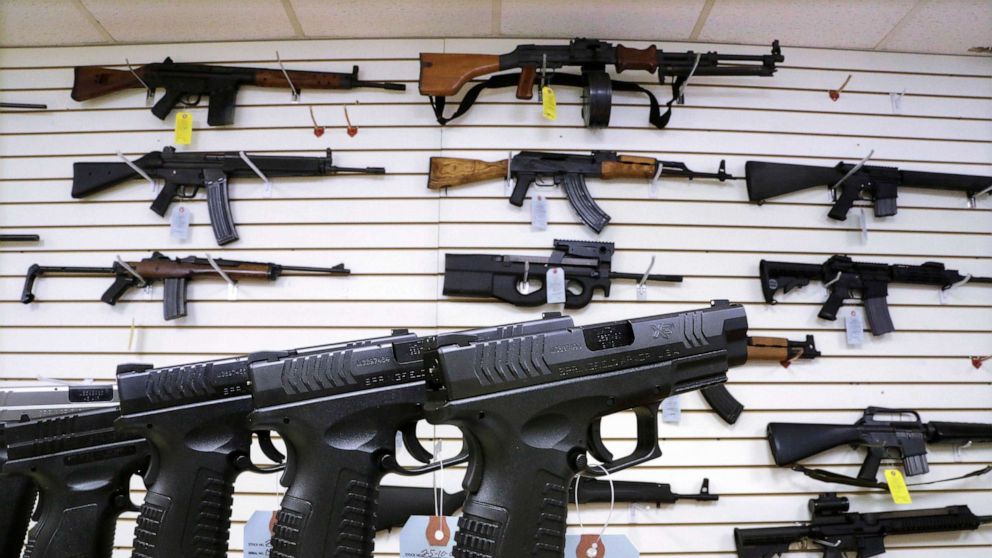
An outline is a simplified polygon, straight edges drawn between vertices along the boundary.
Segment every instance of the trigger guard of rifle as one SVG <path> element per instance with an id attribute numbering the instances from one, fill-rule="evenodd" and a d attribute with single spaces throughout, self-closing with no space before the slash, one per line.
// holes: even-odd
<path id="1" fill-rule="evenodd" d="M 198 95 L 197 94 L 194 100 L 192 94 L 190 94 L 181 96 L 180 102 L 186 107 L 193 107 L 198 106 L 202 99 L 202 94 Z"/>

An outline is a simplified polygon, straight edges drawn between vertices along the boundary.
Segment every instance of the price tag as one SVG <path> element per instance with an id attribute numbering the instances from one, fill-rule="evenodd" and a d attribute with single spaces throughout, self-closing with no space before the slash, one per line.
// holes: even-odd
<path id="1" fill-rule="evenodd" d="M 128 340 L 127 349 L 129 352 L 132 350 L 137 333 L 136 322 L 133 317 L 130 326 Z"/>
<path id="2" fill-rule="evenodd" d="M 175 238 L 181 241 L 185 241 L 189 240 L 190 234 L 189 228 L 191 217 L 191 212 L 185 207 L 181 205 L 173 208 L 170 217 L 170 235 Z"/>
<path id="3" fill-rule="evenodd" d="M 864 322 L 862 316 L 857 310 L 851 310 L 849 315 L 845 319 L 846 336 L 848 345 L 854 347 L 859 347 L 863 344 L 864 338 Z"/>
<path id="4" fill-rule="evenodd" d="M 858 214 L 860 226 L 861 242 L 865 245 L 868 241 L 867 216 L 864 207 L 860 208 Z"/>
<path id="5" fill-rule="evenodd" d="M 647 298 L 648 293 L 647 284 L 640 284 L 636 286 L 636 296 L 638 301 L 646 301 L 648 297 Z"/>
<path id="6" fill-rule="evenodd" d="M 455 541 L 454 534 L 457 530 L 457 518 L 442 516 L 411 516 L 400 532 L 400 558 L 452 558 Z"/>
<path id="7" fill-rule="evenodd" d="M 192 114 L 188 112 L 179 112 L 176 114 L 175 129 L 175 143 L 178 145 L 188 145 L 192 143 L 193 121 Z"/>
<path id="8" fill-rule="evenodd" d="M 244 546 L 244 556 L 247 558 L 268 558 L 271 550 L 271 542 L 272 532 L 276 519 L 276 511 L 260 510 L 254 512 L 250 517 L 244 528 L 243 544 Z"/>
<path id="9" fill-rule="evenodd" d="M 885 469 L 884 473 L 890 493 L 895 504 L 912 504 L 912 499 L 902 474 L 898 469 Z"/>
<path id="10" fill-rule="evenodd" d="M 667 424 L 680 424 L 681 418 L 681 404 L 679 395 L 673 395 L 663 400 L 661 406 L 663 422 Z"/>
<path id="11" fill-rule="evenodd" d="M 566 535 L 565 552 L 564 556 L 580 558 L 638 558 L 640 555 L 638 550 L 626 535 L 616 535 L 612 534 L 600 536 L 593 534 L 586 534 L 582 535 Z"/>
<path id="12" fill-rule="evenodd" d="M 531 200 L 531 223 L 534 229 L 539 230 L 546 230 L 548 226 L 548 204 L 547 199 L 543 194 L 535 193 Z"/>
<path id="13" fill-rule="evenodd" d="M 232 301 L 238 301 L 238 284 L 235 282 L 228 282 L 227 300 Z"/>
<path id="14" fill-rule="evenodd" d="M 564 271 L 560 268 L 554 267 L 549 269 L 546 274 L 545 287 L 548 304 L 555 304 L 564 303 L 566 299 L 566 291 Z"/>
<path id="15" fill-rule="evenodd" d="M 553 121 L 556 120 L 556 113 L 557 105 L 555 93 L 550 86 L 544 86 L 542 89 L 542 95 L 543 115 L 545 119 Z"/>

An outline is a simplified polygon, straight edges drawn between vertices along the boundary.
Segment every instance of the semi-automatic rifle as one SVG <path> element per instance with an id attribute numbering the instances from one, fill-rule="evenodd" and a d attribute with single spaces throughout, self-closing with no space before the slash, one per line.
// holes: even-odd
<path id="1" fill-rule="evenodd" d="M 384 174 L 385 170 L 380 167 L 354 168 L 333 166 L 331 149 L 325 157 L 313 157 L 266 155 L 246 155 L 242 152 L 177 152 L 174 147 L 166 147 L 161 151 L 153 151 L 132 162 L 78 162 L 73 165 L 72 197 L 77 199 L 88 197 L 120 183 L 143 177 L 134 167 L 141 169 L 150 179 L 163 179 L 164 185 L 150 207 L 157 215 L 164 216 L 174 199 L 194 199 L 201 188 L 206 188 L 208 213 L 217 243 L 223 245 L 239 239 L 230 207 L 229 182 L 231 178 L 254 177 L 261 173 L 268 177 L 286 177 L 329 176 L 341 174 Z"/>
<path id="2" fill-rule="evenodd" d="M 918 171 L 901 170 L 895 167 L 849 164 L 841 162 L 832 167 L 826 167 L 754 161 L 748 161 L 745 166 L 747 187 L 750 200 L 760 204 L 771 198 L 782 195 L 819 186 L 829 187 L 834 196 L 834 204 L 828 213 L 830 219 L 844 221 L 856 201 L 863 199 L 873 202 L 875 217 L 888 217 L 896 214 L 898 192 L 901 187 L 924 189 L 963 192 L 973 204 L 978 195 L 992 193 L 992 177 Z"/>
<path id="3" fill-rule="evenodd" d="M 541 89 L 546 86 L 557 85 L 583 88 L 583 116 L 587 127 L 604 127 L 609 124 L 613 91 L 639 92 L 646 95 L 651 105 L 649 120 L 656 128 L 664 128 L 669 122 L 673 102 L 682 102 L 684 85 L 691 76 L 772 76 L 776 70 L 776 64 L 785 61 L 777 40 L 772 43 L 771 53 L 766 55 L 730 55 L 713 52 L 663 52 L 654 45 L 641 50 L 593 39 L 576 38 L 567 45 L 519 45 L 511 52 L 503 55 L 436 53 L 420 53 L 420 94 L 428 96 L 438 121 L 443 125 L 465 113 L 475 102 L 482 90 L 516 86 L 517 99 L 532 99 L 535 85 Z M 651 91 L 636 83 L 611 79 L 606 66 L 612 66 L 618 74 L 628 70 L 641 70 L 657 74 L 660 85 L 671 77 L 673 97 L 666 104 L 666 112 L 661 115 L 659 101 Z M 472 87 L 463 98 L 457 110 L 449 117 L 443 116 L 447 97 L 457 94 L 465 84 L 474 78 L 516 68 L 521 72 L 494 76 Z M 568 67 L 579 67 L 582 74 L 562 73 L 557 70 Z"/>
<path id="4" fill-rule="evenodd" d="M 681 162 L 663 161 L 647 157 L 621 154 L 611 151 L 594 151 L 589 155 L 528 151 L 522 151 L 511 158 L 493 162 L 449 157 L 431 157 L 428 187 L 435 190 L 483 181 L 513 178 L 515 184 L 509 200 L 512 205 L 521 207 L 531 185 L 548 186 L 561 186 L 569 202 L 582 222 L 598 233 L 608 224 L 611 218 L 596 202 L 587 189 L 586 178 L 613 179 L 633 178 L 650 180 L 661 177 L 693 179 L 733 180 L 738 178 L 726 173 L 724 160 L 716 173 L 695 172 Z"/>
<path id="5" fill-rule="evenodd" d="M 789 423 L 768 423 L 767 437 L 776 465 L 789 466 L 817 480 L 866 487 L 886 488 L 888 484 L 877 481 L 878 470 L 883 459 L 901 459 L 906 476 L 916 476 L 928 473 L 927 444 L 958 444 L 992 442 L 992 424 L 935 421 L 923 423 L 918 412 L 913 410 L 870 407 L 865 410 L 863 417 L 852 425 Z M 867 449 L 867 455 L 856 478 L 829 471 L 796 465 L 798 461 L 842 445 Z M 878 418 L 885 415 L 912 416 L 909 420 Z M 992 471 L 991 466 L 965 476 L 974 476 Z"/>
<path id="6" fill-rule="evenodd" d="M 354 66 L 351 73 L 303 71 L 176 63 L 169 57 L 164 62 L 149 64 L 137 68 L 115 69 L 96 66 L 75 67 L 74 82 L 71 96 L 74 101 L 84 101 L 128 89 L 147 89 L 150 97 L 157 88 L 165 88 L 165 95 L 154 104 L 151 112 L 163 121 L 177 104 L 195 107 L 204 96 L 209 96 L 208 121 L 210 127 L 233 124 L 238 89 L 245 85 L 273 88 L 291 87 L 296 95 L 303 89 L 339 90 L 363 87 L 402 91 L 406 89 L 405 84 L 364 81 L 358 79 L 358 65 Z"/>
<path id="7" fill-rule="evenodd" d="M 950 506 L 942 508 L 905 510 L 868 513 L 851 512 L 848 497 L 838 497 L 835 493 L 825 493 L 809 502 L 811 521 L 797 526 L 739 529 L 733 530 L 738 558 L 771 558 L 785 555 L 793 544 L 807 541 L 820 547 L 824 558 L 843 558 L 850 552 L 858 558 L 868 558 L 885 553 L 885 536 L 906 535 L 975 530 L 984 524 L 992 523 L 992 516 L 977 516 L 965 505 Z"/>
<path id="8" fill-rule="evenodd" d="M 23 422 L 72 414 L 109 407 L 117 404 L 116 386 L 106 385 L 81 385 L 8 386 L 0 388 L 0 558 L 21 558 L 23 545 L 37 496 L 37 487 L 28 476 L 1 474 L 7 458 L 5 428 Z"/>
<path id="9" fill-rule="evenodd" d="M 817 315 L 822 319 L 835 321 L 839 310 L 846 300 L 854 298 L 856 292 L 860 293 L 869 325 L 874 335 L 882 335 L 895 330 L 889 311 L 887 299 L 889 284 L 912 284 L 937 286 L 944 290 L 962 283 L 979 283 L 992 284 L 992 278 L 965 276 L 955 270 L 946 269 L 944 263 L 928 262 L 918 265 L 890 264 L 856 262 L 846 256 L 834 255 L 822 264 L 806 264 L 760 260 L 760 277 L 764 297 L 767 303 L 776 305 L 775 294 L 780 288 L 784 293 L 807 285 L 813 280 L 823 282 L 831 293 Z"/>
<path id="10" fill-rule="evenodd" d="M 28 270 L 21 298 L 22 303 L 27 304 L 34 301 L 33 287 L 36 279 L 41 276 L 55 274 L 113 276 L 114 282 L 101 297 L 101 301 L 114 306 L 128 290 L 146 286 L 157 281 L 164 281 L 164 319 L 169 320 L 187 316 L 187 289 L 189 281 L 206 277 L 223 277 L 218 268 L 232 281 L 247 280 L 277 280 L 285 271 L 310 274 L 347 275 L 351 273 L 342 263 L 331 268 L 292 266 L 270 263 L 240 261 L 236 260 L 199 258 L 194 256 L 173 259 L 155 251 L 150 257 L 134 262 L 116 261 L 109 267 L 77 267 L 32 265 Z"/>

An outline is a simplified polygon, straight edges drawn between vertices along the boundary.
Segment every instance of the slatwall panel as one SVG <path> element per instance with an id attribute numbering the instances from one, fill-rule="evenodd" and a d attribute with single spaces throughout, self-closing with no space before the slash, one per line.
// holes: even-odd
<path id="1" fill-rule="evenodd" d="M 936 171 L 989 174 L 992 167 L 992 61 L 984 58 L 785 48 L 786 63 L 774 78 L 695 78 L 666 132 L 648 128 L 643 98 L 618 95 L 610 130 L 582 129 L 577 91 L 560 90 L 559 122 L 545 122 L 537 106 L 515 102 L 511 90 L 489 94 L 458 124 L 441 129 L 416 89 L 418 52 L 506 52 L 517 40 L 454 39 L 257 42 L 0 50 L 0 87 L 4 99 L 49 103 L 48 112 L 0 114 L 0 231 L 39 232 L 41 245 L 0 247 L 0 380 L 17 381 L 38 377 L 110 380 L 119 361 L 150 361 L 160 366 L 269 348 L 286 348 L 378 335 L 398 326 L 424 333 L 533 318 L 538 312 L 488 301 L 447 299 L 440 294 L 444 252 L 547 253 L 553 238 L 596 238 L 576 221 L 560 192 L 549 192 L 551 225 L 545 233 L 530 230 L 528 201 L 522 210 L 509 206 L 498 181 L 437 194 L 425 188 L 428 157 L 439 154 L 495 160 L 519 149 L 571 150 L 610 149 L 685 162 L 697 170 L 712 171 L 722 157 L 735 175 L 749 158 L 824 165 L 859 159 L 873 148 L 876 163 Z M 987 198 L 969 210 L 960 196 L 904 190 L 897 218 L 869 221 L 866 244 L 854 218 L 840 224 L 826 219 L 827 195 L 822 189 L 800 192 L 757 207 L 747 203 L 744 184 L 663 180 L 654 196 L 643 182 L 591 182 L 591 191 L 614 220 L 599 239 L 617 242 L 620 270 L 641 271 L 657 255 L 656 272 L 685 274 L 684 284 L 650 286 L 648 301 L 638 302 L 633 285 L 616 284 L 612 297 L 573 313 L 579 324 L 694 308 L 718 297 L 745 303 L 754 334 L 799 336 L 813 331 L 825 357 L 790 367 L 748 365 L 733 372 L 730 388 L 749 407 L 737 425 L 726 427 L 694 393 L 684 397 L 681 425 L 663 425 L 664 457 L 623 474 L 622 478 L 673 483 L 677 492 L 692 492 L 709 476 L 720 503 L 681 503 L 672 507 L 618 506 L 609 531 L 627 533 L 646 556 L 726 557 L 733 551 L 733 525 L 767 525 L 807 518 L 806 501 L 826 486 L 774 467 L 762 436 L 767 421 L 853 422 L 866 405 L 915 407 L 931 420 L 992 421 L 992 364 L 976 371 L 967 357 L 992 353 L 992 290 L 969 285 L 952 291 L 943 305 L 933 289 L 894 287 L 890 297 L 898 333 L 846 348 L 842 326 L 814 317 L 825 292 L 818 286 L 806 287 L 774 307 L 763 305 L 756 267 L 762 257 L 811 263 L 842 252 L 867 260 L 913 263 L 936 259 L 973 274 L 992 275 L 992 206 Z M 138 181 L 82 202 L 69 199 L 72 162 L 113 160 L 118 149 L 133 157 L 172 143 L 171 123 L 150 116 L 138 91 L 80 104 L 69 100 L 73 65 L 180 60 L 272 67 L 276 49 L 290 68 L 345 72 L 357 62 L 365 79 L 407 82 L 409 91 L 303 92 L 328 134 L 315 138 L 306 106 L 291 103 L 287 91 L 247 88 L 239 95 L 236 127 L 206 129 L 206 108 L 195 108 L 194 150 L 238 150 L 315 155 L 332 147 L 341 166 L 385 165 L 388 176 L 326 179 L 276 179 L 273 198 L 265 198 L 260 180 L 237 180 L 233 208 L 242 240 L 223 249 L 215 246 L 202 199 L 184 204 L 193 214 L 192 238 L 185 244 L 170 238 L 168 223 L 146 209 L 153 193 Z M 23 272 L 30 264 L 109 265 L 115 256 L 138 258 L 155 249 L 171 255 L 202 254 L 303 265 L 347 264 L 355 274 L 346 278 L 288 277 L 276 284 L 242 285 L 238 302 L 227 301 L 225 285 L 211 280 L 192 285 L 190 317 L 166 324 L 161 319 L 161 289 L 131 295 L 115 308 L 98 303 L 104 279 L 44 279 L 37 286 L 39 304 L 18 304 Z M 992 528 L 979 533 L 892 538 L 890 557 L 986 557 L 992 549 Z M 922 508 L 967 503 L 978 513 L 992 514 L 992 482 L 986 477 L 920 489 L 914 502 Z M 247 474 L 238 483 L 231 556 L 240 556 L 243 526 L 252 511 L 277 506 L 277 479 Z M 963 473 L 992 460 L 992 448 L 933 449 L 930 480 Z M 630 415 L 606 420 L 606 438 L 620 448 L 631 448 L 635 435 Z M 851 451 L 835 451 L 819 456 L 815 463 L 854 473 L 858 463 Z M 892 508 L 888 496 L 855 491 L 855 510 Z M 670 44 L 663 48 L 762 53 L 760 46 Z M 127 556 L 135 523 L 131 514 L 120 522 L 116 555 Z M 378 537 L 380 556 L 398 555 L 397 532 Z M 590 505 L 582 515 L 587 523 L 607 520 L 607 507 Z M 850 72 L 855 76 L 837 103 L 825 91 L 839 85 Z M 906 89 L 901 115 L 893 113 L 888 92 Z M 344 132 L 343 104 L 361 133 L 351 139 Z M 444 484 L 456 489 L 462 471 L 450 471 Z M 430 478 L 386 480 L 430 485 Z M 456 432 L 440 430 L 455 445 Z"/>

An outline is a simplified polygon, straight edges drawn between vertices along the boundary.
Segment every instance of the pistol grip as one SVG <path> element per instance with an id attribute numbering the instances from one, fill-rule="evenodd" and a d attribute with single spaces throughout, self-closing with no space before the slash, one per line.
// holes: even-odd
<path id="1" fill-rule="evenodd" d="M 21 555 L 22 547 L 35 503 L 37 492 L 31 481 L 27 478 L 13 475 L 0 475 L 0 531 L 3 535 L 0 539 L 0 558 L 15 558 Z"/>
<path id="2" fill-rule="evenodd" d="M 840 184 L 841 193 L 828 213 L 828 217 L 835 220 L 845 221 L 849 210 L 853 207 L 854 203 L 859 197 L 861 189 L 860 185 L 850 183 L 850 184 Z"/>
<path id="3" fill-rule="evenodd" d="M 843 286 L 838 284 L 831 287 L 827 301 L 825 301 L 818 314 L 819 318 L 831 321 L 835 321 L 840 308 L 843 306 L 844 302 L 849 296 L 849 290 Z"/>
<path id="4" fill-rule="evenodd" d="M 227 177 L 222 171 L 214 169 L 208 169 L 204 171 L 206 185 L 208 208 L 211 224 L 218 245 L 225 245 L 239 239 L 235 226 L 230 206 L 229 189 Z"/>
<path id="5" fill-rule="evenodd" d="M 155 103 L 151 110 L 154 115 L 163 121 L 179 102 L 185 94 L 183 91 L 175 89 L 169 89 L 167 88 L 164 96 Z"/>
<path id="6" fill-rule="evenodd" d="M 66 492 L 58 495 L 46 494 L 39 519 L 28 535 L 28 539 L 24 549 L 24 558 L 59 558 L 67 555 L 100 558 L 111 558 L 117 519 L 120 511 L 115 509 L 110 494 L 91 493 L 91 491 L 72 493 Z"/>
<path id="7" fill-rule="evenodd" d="M 521 207 L 529 189 L 536 179 L 536 175 L 520 173 L 516 175 L 514 188 L 508 201 L 514 206 Z M 512 159 L 510 163 L 512 171 Z"/>
<path id="8" fill-rule="evenodd" d="M 173 200 L 176 196 L 180 185 L 173 182 L 166 181 L 163 186 L 162 189 L 156 197 L 151 206 L 151 209 L 157 214 L 164 217 Z"/>
<path id="9" fill-rule="evenodd" d="M 536 77 L 536 66 L 526 66 L 522 67 L 516 91 L 516 99 L 527 100 L 532 100 L 534 84 Z"/>

